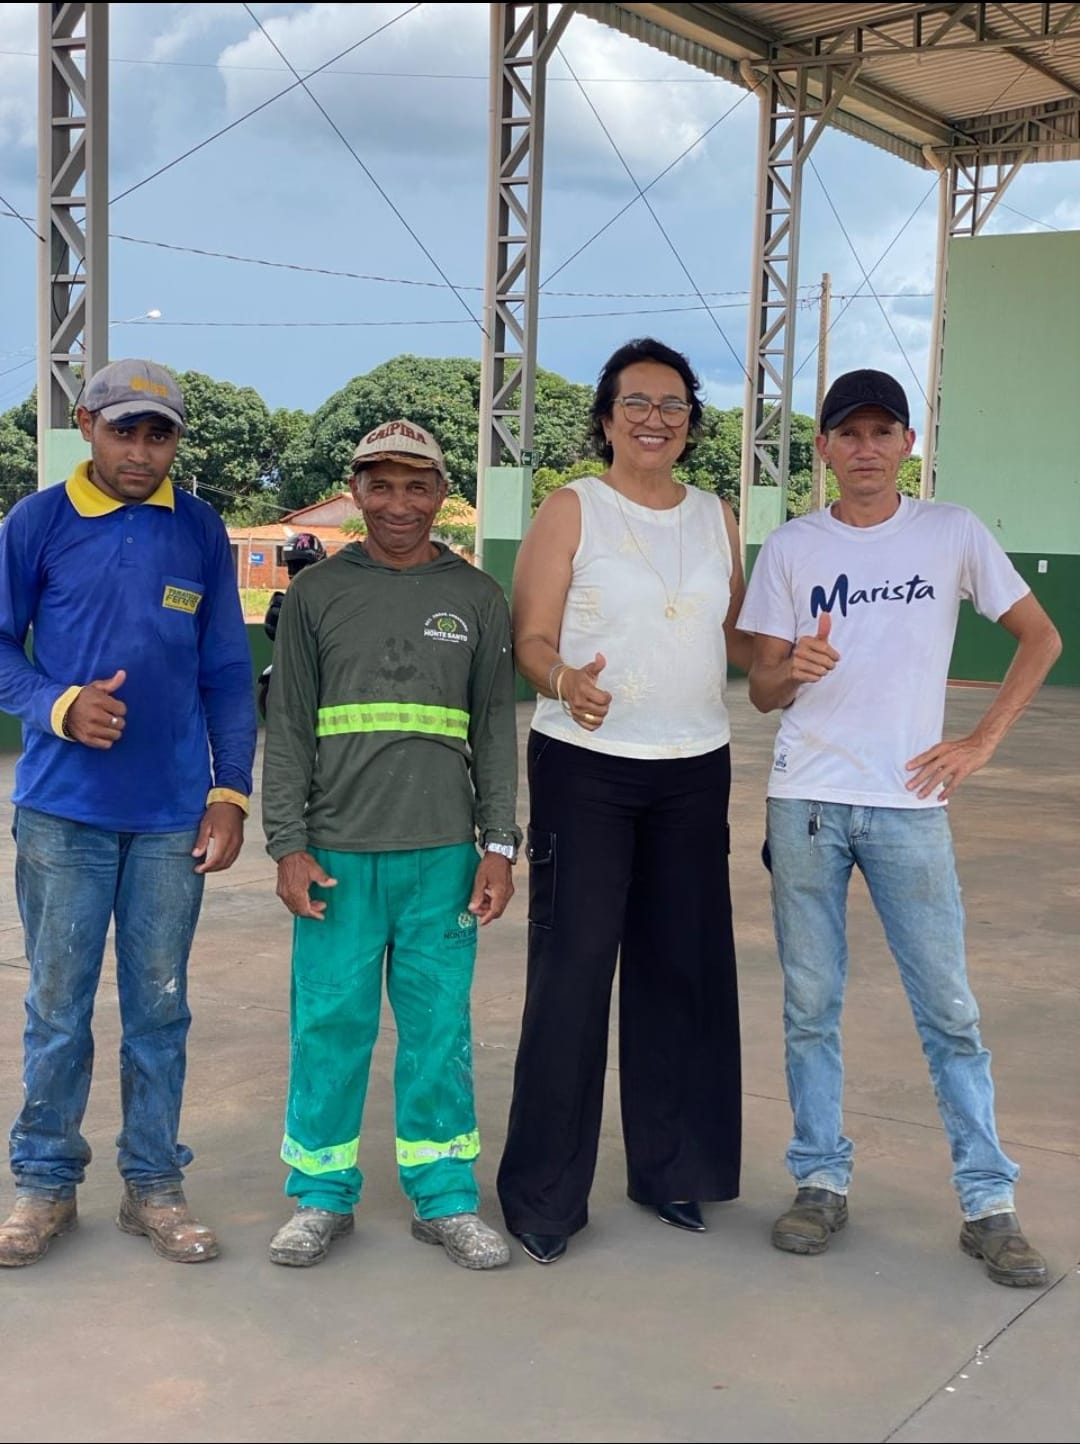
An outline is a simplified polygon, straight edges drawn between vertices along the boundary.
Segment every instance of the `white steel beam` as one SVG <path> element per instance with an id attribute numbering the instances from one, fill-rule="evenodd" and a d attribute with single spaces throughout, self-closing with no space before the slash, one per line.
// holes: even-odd
<path id="1" fill-rule="evenodd" d="M 761 112 L 747 367 L 746 403 L 744 408 L 740 519 L 745 543 L 753 487 L 764 485 L 780 488 L 780 516 L 785 516 L 791 428 L 791 402 L 797 301 L 799 240 L 803 168 L 813 147 L 857 75 L 862 62 L 855 60 L 842 70 L 826 65 L 816 75 L 802 66 L 786 73 L 778 57 L 773 57 L 761 85 Z"/>
<path id="2" fill-rule="evenodd" d="M 573 5 L 523 4 L 492 4 L 492 26 L 488 218 L 483 341 L 478 488 L 487 467 L 501 464 L 505 454 L 513 465 L 531 464 L 534 402 L 544 122 L 547 62 L 573 13 Z"/>
<path id="3" fill-rule="evenodd" d="M 39 484 L 46 484 L 46 438 L 48 431 L 67 429 L 85 377 L 108 361 L 108 4 L 39 3 L 39 231 L 44 240 L 39 256 L 38 423 Z"/>

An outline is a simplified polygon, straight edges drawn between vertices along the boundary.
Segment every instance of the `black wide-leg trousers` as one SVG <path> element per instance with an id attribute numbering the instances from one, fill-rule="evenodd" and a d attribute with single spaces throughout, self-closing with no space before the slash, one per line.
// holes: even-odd
<path id="1" fill-rule="evenodd" d="M 693 758 L 663 760 L 622 759 L 533 733 L 528 747 L 530 896 L 527 986 L 506 1146 L 497 1187 L 508 1227 L 514 1233 L 570 1234 L 584 1227 L 598 1152 L 614 969 L 621 952 L 619 1032 L 621 1105 L 630 1198 L 642 1204 L 730 1199 L 738 1195 L 741 1145 L 741 1084 L 738 1002 L 728 869 L 729 747 Z"/>

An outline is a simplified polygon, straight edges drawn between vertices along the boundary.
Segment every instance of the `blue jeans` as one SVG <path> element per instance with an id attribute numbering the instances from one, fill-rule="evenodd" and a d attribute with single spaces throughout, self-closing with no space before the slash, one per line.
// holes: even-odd
<path id="1" fill-rule="evenodd" d="M 1018 1167 L 1003 1153 L 996 1132 L 990 1058 L 980 1039 L 978 1010 L 966 977 L 963 913 L 946 809 L 898 809 L 770 798 L 767 805 L 775 932 L 785 985 L 784 1023 L 788 1091 L 794 1117 L 794 1135 L 785 1161 L 797 1184 L 846 1193 L 852 1174 L 853 1144 L 842 1132 L 843 1067 L 839 1026 L 847 973 L 846 900 L 853 865 L 862 871 L 907 992 L 937 1098 L 954 1165 L 953 1181 L 967 1219 L 1012 1209 Z"/>
<path id="2" fill-rule="evenodd" d="M 177 1141 L 190 1017 L 186 996 L 187 962 L 201 904 L 204 878 L 194 872 L 195 830 L 169 834 L 118 834 L 20 807 L 15 815 L 16 890 L 30 970 L 24 1039 L 24 1105 L 10 1133 L 11 1163 L 18 1191 L 68 1198 L 83 1180 L 92 1151 L 80 1131 L 90 1088 L 94 1051 L 92 1015 L 110 920 L 115 916 L 118 991 L 122 1031 L 120 1073 L 123 1126 L 117 1141 L 120 1172 L 139 1194 L 179 1183 L 192 1152 Z"/>

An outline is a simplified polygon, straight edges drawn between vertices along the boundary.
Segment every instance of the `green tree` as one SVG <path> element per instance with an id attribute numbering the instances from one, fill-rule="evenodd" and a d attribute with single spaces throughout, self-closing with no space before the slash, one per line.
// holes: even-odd
<path id="1" fill-rule="evenodd" d="M 189 427 L 179 445 L 171 475 L 181 486 L 194 483 L 200 495 L 221 513 L 264 492 L 276 468 L 270 412 L 260 395 L 251 387 L 239 387 L 195 370 L 176 375 L 185 399 Z"/>
<path id="2" fill-rule="evenodd" d="M 293 510 L 340 490 L 347 476 L 349 461 L 358 439 L 381 423 L 404 416 L 431 431 L 438 439 L 446 456 L 452 490 L 475 504 L 480 396 L 480 363 L 466 358 L 426 358 L 403 354 L 350 381 L 315 412 L 306 430 L 297 430 L 283 450 L 280 467 L 280 500 Z M 556 373 L 538 370 L 533 457 L 544 466 L 560 471 L 588 454 L 588 415 L 592 389 L 567 381 Z"/>
<path id="3" fill-rule="evenodd" d="M 703 490 L 715 492 L 730 502 L 737 512 L 739 503 L 742 440 L 741 435 L 742 413 L 739 408 L 723 411 L 706 404 L 696 439 L 689 454 L 675 471 L 680 479 Z"/>
<path id="4" fill-rule="evenodd" d="M 912 454 L 901 466 L 898 478 L 898 489 L 901 493 L 916 497 L 920 496 L 921 486 L 922 462 L 920 457 Z"/>
<path id="5" fill-rule="evenodd" d="M 593 395 L 592 387 L 568 381 L 557 373 L 537 369 L 534 429 L 534 466 L 562 471 L 580 461 L 593 459 L 589 417 Z"/>
<path id="6" fill-rule="evenodd" d="M 600 475 L 605 469 L 605 464 L 599 457 L 588 457 L 578 461 L 561 471 L 551 467 L 540 467 L 534 473 L 532 491 L 532 510 L 534 514 L 546 496 L 570 482 L 585 476 Z"/>
<path id="7" fill-rule="evenodd" d="M 480 386 L 480 362 L 459 358 L 426 358 L 404 355 L 382 364 L 363 376 L 355 377 L 317 409 L 306 432 L 296 435 L 286 448 L 280 462 L 280 500 L 288 509 L 298 509 L 344 487 L 350 459 L 358 439 L 379 424 L 405 416 L 430 430 L 438 439 L 446 457 L 452 489 L 475 501 L 476 441 Z"/>
<path id="8" fill-rule="evenodd" d="M 37 451 L 36 438 L 37 418 L 36 393 L 32 393 L 28 399 L 0 415 L 0 516 L 6 515 L 18 500 L 37 489 Z"/>

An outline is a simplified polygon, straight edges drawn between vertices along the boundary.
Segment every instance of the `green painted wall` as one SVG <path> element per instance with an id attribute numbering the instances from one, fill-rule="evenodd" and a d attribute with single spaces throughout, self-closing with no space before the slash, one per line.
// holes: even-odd
<path id="1" fill-rule="evenodd" d="M 999 236 L 955 240 L 950 244 L 936 491 L 938 499 L 967 505 L 991 528 L 1009 554 L 1079 555 L 1080 545 L 1080 231 L 1051 234 Z"/>
<path id="2" fill-rule="evenodd" d="M 1011 552 L 1010 558 L 1037 598 L 1058 626 L 1064 642 L 1063 653 L 1047 678 L 1048 685 L 1080 685 L 1080 627 L 1077 622 L 1080 609 L 1080 556 L 1046 556 L 1042 554 Z M 1003 627 L 980 616 L 969 603 L 963 603 L 950 670 L 952 680 L 1000 682 L 1012 658 L 1015 644 Z M 1048 570 L 1043 575 L 1038 572 L 1039 560 L 1049 561 Z"/>
<path id="3" fill-rule="evenodd" d="M 1044 235 L 993 236 L 954 240 L 950 243 L 936 499 L 967 506 L 991 529 L 1060 631 L 1065 651 L 1047 679 L 1051 685 L 1080 685 L 1080 231 Z M 1002 628 L 983 619 L 966 603 L 962 608 L 950 674 L 953 680 L 1000 681 L 1015 646 Z M 751 568 L 764 538 L 759 519 L 752 512 L 747 562 Z"/>
<path id="4" fill-rule="evenodd" d="M 989 526 L 1055 622 L 1063 638 L 1064 653 L 1048 679 L 1052 683 L 1077 685 L 1080 677 L 1080 232 L 997 236 L 953 240 L 950 244 L 936 498 L 968 506 Z M 964 607 L 953 662 L 953 676 L 966 679 L 998 679 L 1010 654 L 1009 637 Z"/>

